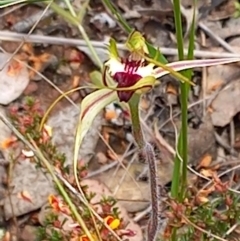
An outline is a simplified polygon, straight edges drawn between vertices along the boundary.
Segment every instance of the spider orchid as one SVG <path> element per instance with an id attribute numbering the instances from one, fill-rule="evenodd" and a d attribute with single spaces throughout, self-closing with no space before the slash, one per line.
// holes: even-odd
<path id="1" fill-rule="evenodd" d="M 105 67 L 101 83 L 97 85 L 97 90 L 85 97 L 81 104 L 81 112 L 78 126 L 76 136 L 74 158 L 74 166 L 77 163 L 78 151 L 84 137 L 90 128 L 95 117 L 101 110 L 114 101 L 127 102 L 131 110 L 131 105 L 129 104 L 134 98 L 138 100 L 142 94 L 152 89 L 157 79 L 165 75 L 170 74 L 184 82 L 185 81 L 190 83 L 191 82 L 181 75 L 178 71 L 199 67 L 205 67 L 236 62 L 240 61 L 240 58 L 205 59 L 203 60 L 187 60 L 170 63 L 164 65 L 148 58 L 148 52 L 144 37 L 138 32 L 134 32 L 129 38 L 126 43 L 126 46 L 129 51 L 128 56 L 124 58 L 119 56 L 116 43 L 113 39 L 110 40 L 109 49 L 109 60 L 105 63 Z M 138 108 L 138 102 L 134 105 Z"/>

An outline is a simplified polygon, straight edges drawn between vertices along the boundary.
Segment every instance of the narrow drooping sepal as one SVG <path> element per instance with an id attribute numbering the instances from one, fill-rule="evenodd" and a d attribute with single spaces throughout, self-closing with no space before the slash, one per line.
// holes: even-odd
<path id="1" fill-rule="evenodd" d="M 77 176 L 77 169 L 78 157 L 79 149 L 81 145 L 84 138 L 91 127 L 93 121 L 103 108 L 110 104 L 118 99 L 116 91 L 111 90 L 107 89 L 100 89 L 86 96 L 83 100 L 81 104 L 81 111 L 77 128 L 75 140 L 74 153 L 74 158 L 73 162 L 74 170 L 74 176 L 76 180 L 79 189 L 80 186 L 79 183 Z"/>

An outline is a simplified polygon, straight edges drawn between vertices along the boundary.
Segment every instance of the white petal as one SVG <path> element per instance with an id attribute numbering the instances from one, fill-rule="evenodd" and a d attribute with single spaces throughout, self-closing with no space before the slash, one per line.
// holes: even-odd
<path id="1" fill-rule="evenodd" d="M 151 76 L 153 75 L 153 71 L 154 65 L 152 64 L 148 64 L 148 65 L 143 67 L 139 67 L 137 71 L 136 70 L 136 74 L 137 74 L 143 77 Z"/>
<path id="2" fill-rule="evenodd" d="M 109 71 L 110 75 L 113 75 L 118 72 L 125 72 L 124 68 L 124 64 L 123 64 L 116 59 L 111 58 L 110 60 L 105 63 L 105 65 L 109 67 Z"/>

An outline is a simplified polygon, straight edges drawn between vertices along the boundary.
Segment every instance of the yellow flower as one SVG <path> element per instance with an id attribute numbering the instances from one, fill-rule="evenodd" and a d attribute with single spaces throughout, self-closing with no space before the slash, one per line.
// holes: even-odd
<path id="1" fill-rule="evenodd" d="M 113 230 L 117 229 L 118 228 L 120 224 L 120 220 L 111 216 L 106 216 L 108 217 L 104 218 L 104 222 Z"/>

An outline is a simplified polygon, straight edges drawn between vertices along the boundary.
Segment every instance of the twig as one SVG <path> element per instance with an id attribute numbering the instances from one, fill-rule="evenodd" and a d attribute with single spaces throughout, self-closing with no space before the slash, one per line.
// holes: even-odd
<path id="1" fill-rule="evenodd" d="M 117 159 L 116 161 L 112 162 L 109 164 L 104 165 L 104 166 L 99 169 L 95 171 L 89 172 L 86 177 L 82 178 L 85 179 L 87 179 L 98 175 L 111 169 L 120 163 L 119 162 Z"/>
<path id="2" fill-rule="evenodd" d="M 26 3 L 24 3 L 22 4 L 16 5 L 12 7 L 7 10 L 8 9 L 4 9 L 7 11 L 4 11 L 1 15 L 0 13 L 0 18 L 1 18 L 17 10 L 26 5 Z"/>
<path id="3" fill-rule="evenodd" d="M 214 40 L 216 41 L 224 48 L 228 51 L 232 53 L 236 52 L 235 51 L 227 42 L 220 37 L 216 35 L 216 34 L 212 32 L 212 30 L 207 27 L 203 22 L 199 22 L 198 25 L 206 34 Z"/>
<path id="4" fill-rule="evenodd" d="M 224 234 L 224 238 L 225 237 L 231 234 L 239 225 L 239 223 L 235 223 L 232 227 L 230 227 L 228 231 Z"/>
<path id="5" fill-rule="evenodd" d="M 234 156 L 238 156 L 238 152 L 232 147 L 224 140 L 223 139 L 216 131 L 214 133 L 217 143 L 221 146 L 226 150 L 232 154 Z"/>
<path id="6" fill-rule="evenodd" d="M 7 41 L 23 42 L 22 41 L 33 43 L 48 44 L 66 45 L 87 47 L 86 46 L 85 40 L 70 38 L 64 38 L 59 36 L 57 37 L 50 36 L 46 36 L 34 34 L 29 35 L 25 34 L 12 32 L 8 31 L 0 31 L 0 40 Z M 194 54 L 195 58 L 223 58 L 240 57 L 240 54 L 230 53 L 224 52 L 202 51 L 204 50 L 194 50 Z M 177 49 L 173 48 L 161 47 L 161 53 L 168 56 L 176 56 L 177 54 Z M 91 40 L 91 42 L 94 48 L 107 49 L 108 40 L 106 41 L 95 41 Z M 118 49 L 121 50 L 126 50 L 125 46 L 122 44 L 117 44 Z M 187 54 L 188 49 L 184 49 L 184 54 Z"/>
<path id="7" fill-rule="evenodd" d="M 150 206 L 146 208 L 146 209 L 141 212 L 140 212 L 133 218 L 134 222 L 138 222 L 144 217 L 151 212 L 152 208 L 151 205 Z"/>

